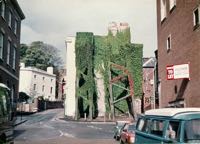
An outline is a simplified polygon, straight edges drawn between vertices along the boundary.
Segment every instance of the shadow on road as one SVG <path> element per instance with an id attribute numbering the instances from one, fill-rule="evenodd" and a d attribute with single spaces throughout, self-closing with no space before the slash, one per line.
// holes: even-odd
<path id="1" fill-rule="evenodd" d="M 27 130 L 14 130 L 14 134 L 13 135 L 14 139 L 18 137 L 18 136 L 22 134 Z"/>

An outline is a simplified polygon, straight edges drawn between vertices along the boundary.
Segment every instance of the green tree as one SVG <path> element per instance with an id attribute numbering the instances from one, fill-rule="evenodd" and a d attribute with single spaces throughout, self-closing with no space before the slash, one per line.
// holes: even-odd
<path id="1" fill-rule="evenodd" d="M 58 53 L 59 53 L 58 49 L 53 46 L 40 41 L 35 41 L 30 44 L 31 45 L 21 44 L 20 53 L 20 61 L 25 63 L 28 66 L 32 66 L 36 67 L 40 69 L 47 70 L 45 69 L 49 66 L 52 66 L 56 68 L 57 68 L 63 63 Z"/>
<path id="2" fill-rule="evenodd" d="M 20 59 L 23 59 L 24 58 L 26 54 L 26 49 L 27 51 L 28 47 L 26 44 L 21 44 L 20 49 Z"/>

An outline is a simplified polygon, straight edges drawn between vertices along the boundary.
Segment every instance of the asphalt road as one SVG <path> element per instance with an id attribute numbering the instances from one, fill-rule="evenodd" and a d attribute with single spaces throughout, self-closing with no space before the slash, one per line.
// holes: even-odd
<path id="1" fill-rule="evenodd" d="M 63 118 L 63 109 L 52 109 L 54 110 L 49 110 L 28 116 L 22 118 L 27 120 L 24 124 L 18 125 L 15 129 L 14 135 L 16 144 L 26 144 L 24 143 L 31 144 L 31 143 L 38 144 L 58 144 L 56 143 L 63 144 L 61 143 L 70 144 L 95 144 L 105 143 L 114 144 L 118 143 L 113 139 L 113 129 L 114 125 L 110 123 L 96 123 L 84 122 L 66 121 L 59 118 Z"/>

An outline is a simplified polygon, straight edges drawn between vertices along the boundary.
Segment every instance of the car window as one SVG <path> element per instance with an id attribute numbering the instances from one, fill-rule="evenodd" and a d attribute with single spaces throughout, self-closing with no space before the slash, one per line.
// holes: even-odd
<path id="1" fill-rule="evenodd" d="M 134 124 L 130 124 L 128 128 L 129 131 L 135 130 L 135 125 Z"/>
<path id="2" fill-rule="evenodd" d="M 129 125 L 126 123 L 123 128 L 124 130 L 128 130 Z"/>
<path id="3" fill-rule="evenodd" d="M 139 119 L 137 126 L 137 130 L 144 132 L 148 132 L 149 129 L 149 125 L 150 121 L 149 119 L 141 119 L 143 118 Z"/>
<path id="4" fill-rule="evenodd" d="M 164 126 L 164 121 L 162 120 L 152 120 L 151 123 L 150 129 L 150 133 L 154 135 L 161 136 L 162 138 L 163 134 Z"/>
<path id="5" fill-rule="evenodd" d="M 180 135 L 180 122 L 176 121 L 169 121 L 168 128 L 167 126 L 166 136 L 170 139 L 174 140 L 178 140 Z"/>
<path id="6" fill-rule="evenodd" d="M 195 119 L 197 120 L 191 120 L 186 122 L 185 125 L 185 137 L 184 135 L 185 142 L 191 143 L 198 142 L 196 141 L 197 139 L 199 144 L 200 142 L 200 119 Z"/>

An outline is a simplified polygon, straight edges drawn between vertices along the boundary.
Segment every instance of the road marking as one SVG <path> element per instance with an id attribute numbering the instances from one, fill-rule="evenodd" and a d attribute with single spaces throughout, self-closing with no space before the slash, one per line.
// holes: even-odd
<path id="1" fill-rule="evenodd" d="M 44 124 L 44 127 L 52 129 L 56 129 L 55 128 L 46 124 Z"/>
<path id="2" fill-rule="evenodd" d="M 60 137 L 63 136 L 63 132 L 60 130 L 59 129 L 60 135 Z"/>
<path id="3" fill-rule="evenodd" d="M 86 127 L 91 128 L 99 130 L 101 130 L 103 129 L 95 126 L 88 125 L 88 126 Z"/>
<path id="4" fill-rule="evenodd" d="M 71 134 L 65 133 L 64 133 L 60 130 L 59 129 L 60 135 L 60 137 L 64 136 L 73 138 L 76 137 Z"/>

